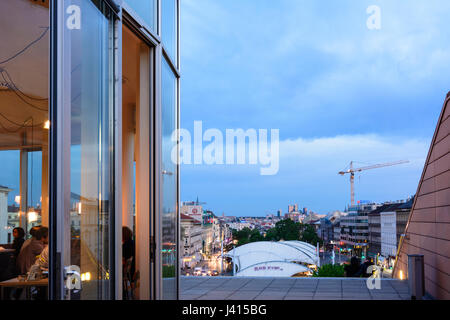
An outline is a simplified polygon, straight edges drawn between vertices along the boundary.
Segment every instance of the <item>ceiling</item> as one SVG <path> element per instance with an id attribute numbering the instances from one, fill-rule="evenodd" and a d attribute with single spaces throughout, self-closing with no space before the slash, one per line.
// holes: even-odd
<path id="1" fill-rule="evenodd" d="M 44 128 L 44 124 L 48 119 L 49 65 L 49 11 L 45 6 L 37 5 L 27 0 L 2 0 L 2 9 L 0 13 L 0 66 L 0 150 L 19 148 L 24 145 L 40 145 Z M 25 140 L 23 138 L 25 134 L 29 137 Z"/>
<path id="2" fill-rule="evenodd" d="M 127 28 L 123 26 L 123 43 L 122 66 L 122 75 L 123 97 L 122 95 L 123 103 L 123 107 L 127 108 L 136 106 L 137 100 L 136 94 L 137 94 L 136 88 L 138 88 L 139 82 L 139 51 L 142 41 L 137 37 Z"/>

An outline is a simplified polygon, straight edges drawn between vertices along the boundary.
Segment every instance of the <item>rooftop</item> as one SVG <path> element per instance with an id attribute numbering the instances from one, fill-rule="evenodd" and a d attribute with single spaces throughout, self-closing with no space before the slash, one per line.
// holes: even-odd
<path id="1" fill-rule="evenodd" d="M 247 278 L 225 277 L 181 277 L 181 300 L 409 300 L 410 298 L 407 281 L 394 279 L 381 279 L 381 289 L 375 289 L 369 290 L 366 284 L 367 279 L 361 278 Z"/>

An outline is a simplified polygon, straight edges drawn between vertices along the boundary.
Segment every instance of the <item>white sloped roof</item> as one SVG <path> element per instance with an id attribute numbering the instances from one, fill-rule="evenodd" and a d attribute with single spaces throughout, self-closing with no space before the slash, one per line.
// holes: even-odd
<path id="1" fill-rule="evenodd" d="M 318 249 L 314 246 L 308 243 L 296 240 L 292 240 L 294 241 L 284 241 L 285 244 L 288 244 L 296 246 L 313 254 L 316 255 L 316 250 Z"/>
<path id="2" fill-rule="evenodd" d="M 237 267 L 238 272 L 240 273 L 247 269 L 266 263 L 287 263 L 302 267 L 298 264 L 294 263 L 295 262 L 309 264 L 317 264 L 317 257 L 316 248 L 309 244 L 299 241 L 287 241 L 273 242 L 261 241 L 247 244 L 236 248 L 227 253 L 226 256 L 231 257 L 234 261 Z M 300 270 L 297 266 L 294 270 Z M 298 271 L 294 273 L 303 272 L 304 271 Z M 285 274 L 284 276 L 290 276 Z M 260 274 L 260 272 L 255 273 Z"/>
<path id="3" fill-rule="evenodd" d="M 236 275 L 238 277 L 249 277 L 253 276 L 262 277 L 290 277 L 296 274 L 309 271 L 307 267 L 302 265 L 288 262 L 270 261 L 261 263 L 250 266 L 247 268 L 239 271 Z"/>

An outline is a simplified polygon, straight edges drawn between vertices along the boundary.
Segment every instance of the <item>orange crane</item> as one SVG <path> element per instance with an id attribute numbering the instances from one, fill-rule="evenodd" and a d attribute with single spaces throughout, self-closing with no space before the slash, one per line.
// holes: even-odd
<path id="1" fill-rule="evenodd" d="M 353 161 L 350 162 L 349 169 L 347 170 L 338 172 L 338 174 L 342 175 L 343 176 L 346 174 L 350 174 L 351 199 L 351 205 L 354 206 L 354 200 L 355 196 L 354 187 L 354 178 L 355 172 L 359 172 L 367 170 L 385 167 L 409 163 L 409 161 L 407 160 L 403 160 L 401 161 L 379 164 L 368 166 L 357 168 L 353 168 Z"/>

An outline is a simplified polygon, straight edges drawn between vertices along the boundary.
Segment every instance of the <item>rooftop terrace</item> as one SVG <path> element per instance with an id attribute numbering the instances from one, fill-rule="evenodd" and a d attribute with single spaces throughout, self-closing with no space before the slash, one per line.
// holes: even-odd
<path id="1" fill-rule="evenodd" d="M 362 278 L 244 278 L 222 277 L 181 277 L 181 299 L 184 300 L 410 300 L 409 290 L 407 281 L 403 281 L 395 279 L 381 279 L 381 289 L 375 289 L 369 290 L 366 284 L 366 279 Z"/>

